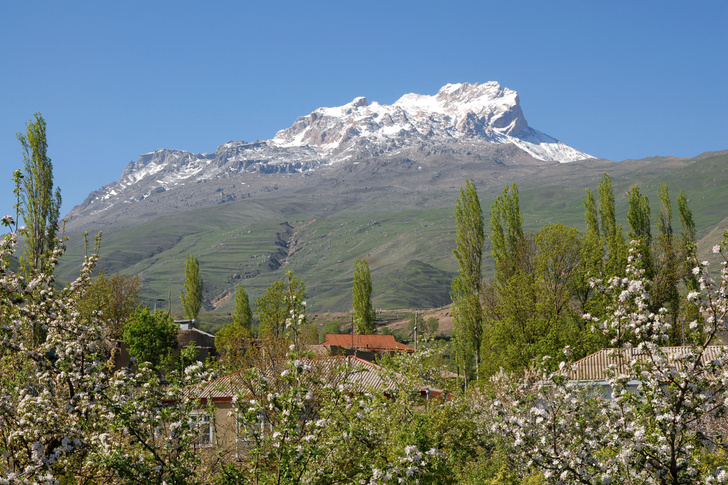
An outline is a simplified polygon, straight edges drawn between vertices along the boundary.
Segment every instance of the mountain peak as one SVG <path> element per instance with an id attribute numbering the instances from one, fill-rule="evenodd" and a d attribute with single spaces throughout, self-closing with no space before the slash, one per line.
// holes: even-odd
<path id="1" fill-rule="evenodd" d="M 368 106 L 367 99 L 364 97 L 356 97 L 350 104 L 351 106 L 356 108 L 359 107 L 364 107 Z"/>
<path id="2" fill-rule="evenodd" d="M 453 101 L 461 103 L 467 103 L 477 99 L 491 100 L 504 97 L 506 95 L 516 94 L 516 92 L 507 88 L 502 88 L 498 82 L 494 81 L 483 83 L 462 83 L 448 84 L 442 87 L 438 92 L 436 99 L 443 100 Z"/>
<path id="3" fill-rule="evenodd" d="M 391 105 L 383 105 L 376 102 L 368 104 L 366 98 L 359 97 L 343 107 L 319 108 L 307 116 L 300 117 L 291 127 L 278 132 L 271 142 L 280 147 L 310 147 L 332 162 L 365 153 L 387 152 L 394 146 L 429 146 L 433 143 L 451 143 L 455 140 L 465 140 L 480 143 L 514 144 L 539 160 L 567 162 L 593 157 L 565 145 L 557 140 L 529 127 L 521 109 L 517 92 L 492 81 L 484 83 L 459 83 L 444 85 L 436 95 L 406 94 Z"/>

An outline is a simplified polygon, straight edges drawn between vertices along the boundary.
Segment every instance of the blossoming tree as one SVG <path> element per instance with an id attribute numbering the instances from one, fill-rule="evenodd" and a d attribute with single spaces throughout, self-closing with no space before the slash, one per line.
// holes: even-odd
<path id="1" fill-rule="evenodd" d="M 114 372 L 107 354 L 98 319 L 81 318 L 77 302 L 87 289 L 97 255 L 87 256 L 78 278 L 59 290 L 53 275 L 53 270 L 64 249 L 57 240 L 46 265 L 24 274 L 10 270 L 9 261 L 17 246 L 17 232 L 10 232 L 0 243 L 0 422 L 0 483 L 190 483 L 198 458 L 190 451 L 199 431 L 189 412 L 197 404 L 185 396 L 181 389 L 203 378 L 201 366 L 189 367 L 177 378 L 164 382 L 144 364 L 138 370 L 124 369 Z M 14 222 L 10 216 L 3 218 L 3 225 L 13 228 Z"/>
<path id="2" fill-rule="evenodd" d="M 711 278 L 706 261 L 695 265 L 694 273 L 699 282 L 699 289 L 690 293 L 687 298 L 699 305 L 701 318 L 690 323 L 690 337 L 695 344 L 675 353 L 662 346 L 670 330 L 670 324 L 663 316 L 664 312 L 650 313 L 648 286 L 639 267 L 638 245 L 632 244 L 625 278 L 614 277 L 602 288 L 611 302 L 608 319 L 594 322 L 595 329 L 605 333 L 615 347 L 609 351 L 611 364 L 605 376 L 610 395 L 605 396 L 602 390 L 568 378 L 570 367 L 562 363 L 560 371 L 546 375 L 530 386 L 500 383 L 501 394 L 492 405 L 497 418 L 492 429 L 510 437 L 513 448 L 523 460 L 524 466 L 541 470 L 551 483 L 574 483 L 593 484 L 616 483 L 661 484 L 728 483 L 728 473 L 723 466 L 701 464 L 701 457 L 726 447 L 725 437 L 713 423 L 727 412 L 728 356 L 724 348 L 709 347 L 718 331 L 725 327 L 728 314 L 728 269 L 724 261 L 718 280 Z M 637 392 L 631 386 L 635 381 L 639 383 Z M 715 247 L 714 252 L 722 253 L 723 248 Z"/>

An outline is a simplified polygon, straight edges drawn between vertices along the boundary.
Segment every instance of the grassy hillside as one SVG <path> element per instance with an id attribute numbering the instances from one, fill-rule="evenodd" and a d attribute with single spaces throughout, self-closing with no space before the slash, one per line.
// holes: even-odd
<path id="1" fill-rule="evenodd" d="M 410 189 L 401 184 L 377 187 L 348 186 L 337 192 L 308 190 L 248 199 L 166 216 L 103 236 L 100 267 L 108 273 L 139 274 L 143 281 L 145 302 L 164 304 L 171 293 L 173 310 L 179 311 L 186 254 L 194 253 L 199 259 L 205 284 L 206 305 L 218 316 L 232 311 L 231 291 L 241 282 L 254 302 L 274 280 L 281 279 L 289 268 L 305 281 L 311 311 L 346 311 L 350 308 L 353 265 L 357 259 L 367 259 L 372 273 L 374 305 L 380 308 L 425 308 L 448 304 L 451 278 L 457 269 L 452 250 L 454 246 L 454 209 L 459 187 L 416 186 Z M 627 191 L 636 183 L 651 200 L 655 217 L 658 187 L 667 182 L 673 202 L 682 187 L 689 199 L 704 249 L 718 242 L 727 226 L 728 151 L 688 160 L 667 157 L 621 162 L 594 161 L 532 168 L 527 177 L 508 170 L 499 175 L 473 173 L 488 227 L 491 203 L 507 183 L 518 182 L 525 230 L 530 232 L 550 223 L 559 222 L 582 229 L 584 225 L 583 199 L 586 187 L 596 191 L 602 171 L 610 172 L 616 197 L 618 217 L 626 229 Z M 61 277 L 72 278 L 84 251 L 75 237 L 60 269 Z M 487 276 L 493 272 L 487 240 L 483 270 Z M 680 225 L 675 201 L 673 205 L 675 231 L 679 232 Z"/>

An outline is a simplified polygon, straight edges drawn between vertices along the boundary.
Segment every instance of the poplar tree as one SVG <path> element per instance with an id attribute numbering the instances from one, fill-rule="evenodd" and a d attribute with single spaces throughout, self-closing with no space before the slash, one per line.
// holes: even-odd
<path id="1" fill-rule="evenodd" d="M 496 282 L 501 286 L 506 284 L 508 280 L 520 270 L 523 270 L 530 266 L 526 240 L 522 227 L 522 215 L 520 210 L 518 189 L 515 183 L 510 186 L 506 186 L 501 194 L 495 200 L 491 206 L 491 217 L 490 221 L 492 252 L 496 267 Z"/>
<path id="2" fill-rule="evenodd" d="M 453 324 L 456 358 L 459 367 L 466 371 L 475 354 L 476 366 L 480 364 L 480 353 L 484 327 L 483 320 L 483 310 L 481 301 L 482 277 L 481 273 L 482 251 L 484 240 L 484 224 L 482 211 L 476 189 L 472 181 L 467 179 L 464 187 L 460 187 L 460 196 L 456 205 L 456 247 L 453 251 L 459 266 L 458 274 L 452 282 L 451 291 Z"/>
<path id="3" fill-rule="evenodd" d="M 250 349 L 249 339 L 252 335 L 252 310 L 250 306 L 248 296 L 242 285 L 237 285 L 235 291 L 235 307 L 232 316 L 232 323 L 225 324 L 215 335 L 215 345 L 216 349 L 219 353 L 219 361 L 226 371 L 238 370 L 244 357 Z"/>
<path id="4" fill-rule="evenodd" d="M 235 307 L 232 316 L 233 324 L 243 329 L 247 330 L 248 334 L 251 332 L 253 315 L 248 296 L 242 284 L 236 286 L 235 297 Z"/>
<path id="5" fill-rule="evenodd" d="M 603 242 L 600 231 L 598 211 L 596 201 L 594 194 L 590 189 L 586 189 L 586 199 L 582 199 L 585 209 L 586 232 L 582 242 L 580 268 L 579 275 L 580 281 L 576 286 L 576 293 L 584 313 L 588 312 L 586 308 L 588 299 L 593 296 L 591 286 L 589 283 L 592 278 L 601 278 L 603 274 L 604 262 L 604 257 Z"/>
<path id="6" fill-rule="evenodd" d="M 654 275 L 654 266 L 650 249 L 652 241 L 651 228 L 651 212 L 648 197 L 640 193 L 639 186 L 634 186 L 628 193 L 628 212 L 627 216 L 630 227 L 629 235 L 630 239 L 639 241 L 638 248 L 641 254 L 641 266 L 645 271 L 645 277 L 652 282 Z"/>
<path id="7" fill-rule="evenodd" d="M 688 205 L 688 201 L 682 189 L 677 198 L 679 219 L 682 227 L 682 231 L 677 250 L 678 260 L 682 262 L 678 268 L 679 275 L 688 291 L 698 291 L 700 287 L 698 276 L 693 273 L 693 268 L 698 265 L 696 244 L 695 240 L 696 232 L 696 228 L 691 211 Z M 703 317 L 698 304 L 693 301 L 688 301 L 683 308 L 682 320 L 685 322 L 702 321 Z"/>
<path id="8" fill-rule="evenodd" d="M 375 322 L 376 318 L 371 299 L 372 290 L 372 286 L 369 267 L 367 260 L 357 260 L 354 265 L 353 294 L 353 306 L 356 329 L 359 334 L 371 334 L 375 333 Z"/>
<path id="9" fill-rule="evenodd" d="M 651 244 L 651 224 L 650 217 L 651 213 L 648 199 L 646 195 L 641 194 L 639 186 L 634 186 L 628 193 L 628 200 L 629 206 L 627 215 L 630 226 L 630 237 L 636 239 L 643 239 L 647 245 Z"/>
<path id="10" fill-rule="evenodd" d="M 196 319 L 201 309 L 203 293 L 203 280 L 200 274 L 200 271 L 198 258 L 191 254 L 188 254 L 185 267 L 185 281 L 184 286 L 185 292 L 180 295 L 186 319 Z"/>
<path id="11" fill-rule="evenodd" d="M 684 330 L 678 321 L 680 306 L 680 301 L 678 288 L 680 280 L 676 250 L 674 242 L 672 224 L 672 209 L 667 186 L 663 183 L 658 191 L 658 195 L 660 202 L 660 210 L 657 220 L 658 234 L 655 241 L 653 257 L 656 269 L 651 289 L 651 295 L 654 307 L 666 306 L 670 311 L 670 320 L 672 324 L 670 339 L 673 344 L 684 344 Z"/>
<path id="12" fill-rule="evenodd" d="M 679 217 L 682 227 L 681 244 L 681 248 L 684 256 L 683 261 L 692 260 L 688 263 L 687 272 L 692 278 L 692 269 L 697 260 L 695 237 L 696 233 L 696 228 L 691 211 L 688 205 L 688 201 L 682 189 L 677 197 Z"/>
<path id="13" fill-rule="evenodd" d="M 306 299 L 305 283 L 293 274 L 292 270 L 287 270 L 285 281 L 276 281 L 268 288 L 265 294 L 256 300 L 256 313 L 260 322 L 258 335 L 262 338 L 283 338 L 287 337 L 297 344 L 300 331 L 306 324 Z"/>
<path id="14" fill-rule="evenodd" d="M 46 264 L 52 250 L 57 233 L 61 199 L 60 189 L 53 190 L 53 166 L 47 153 L 46 122 L 40 113 L 34 113 L 34 119 L 27 123 L 25 134 L 17 133 L 17 137 L 23 147 L 24 175 L 15 174 L 16 190 L 19 195 L 18 213 L 23 219 L 26 229 L 23 233 L 25 244 L 24 256 L 21 261 L 25 272 L 46 269 Z"/>
<path id="15" fill-rule="evenodd" d="M 600 184 L 598 188 L 599 200 L 599 219 L 600 227 L 605 248 L 605 276 L 610 277 L 618 275 L 623 275 L 626 264 L 627 247 L 622 234 L 622 226 L 616 223 L 615 201 L 610 177 L 603 172 Z"/>

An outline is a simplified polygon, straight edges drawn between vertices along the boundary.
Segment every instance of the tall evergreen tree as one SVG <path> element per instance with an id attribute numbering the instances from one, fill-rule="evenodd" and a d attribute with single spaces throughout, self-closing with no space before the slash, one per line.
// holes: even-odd
<path id="1" fill-rule="evenodd" d="M 453 251 L 459 266 L 458 275 L 454 278 L 451 288 L 452 310 L 456 360 L 460 369 L 467 370 L 475 357 L 476 367 L 480 362 L 480 354 L 483 331 L 483 311 L 481 301 L 482 276 L 481 272 L 482 254 L 484 239 L 484 224 L 482 211 L 477 192 L 472 180 L 468 179 L 460 191 L 460 196 L 456 205 L 456 247 Z"/>
<path id="2" fill-rule="evenodd" d="M 353 306 L 356 329 L 359 334 L 371 334 L 375 333 L 375 322 L 376 318 L 371 299 L 372 289 L 371 277 L 368 264 L 366 260 L 357 260 L 354 265 L 353 294 Z"/>
<path id="3" fill-rule="evenodd" d="M 26 229 L 23 235 L 25 239 L 25 251 L 22 260 L 24 271 L 47 269 L 46 262 L 53 247 L 53 242 L 57 235 L 61 198 L 60 189 L 53 190 L 53 166 L 47 153 L 46 122 L 40 113 L 34 113 L 34 119 L 26 124 L 26 134 L 18 133 L 17 137 L 23 148 L 24 176 L 16 175 L 15 180 L 20 189 L 18 192 L 20 196 L 18 211 L 24 222 Z"/>
<path id="4" fill-rule="evenodd" d="M 200 274 L 200 270 L 198 258 L 191 254 L 189 254 L 186 261 L 185 270 L 185 280 L 184 287 L 185 291 L 181 296 L 182 303 L 186 319 L 196 319 L 200 311 L 202 305 L 203 291 L 203 280 Z"/>

